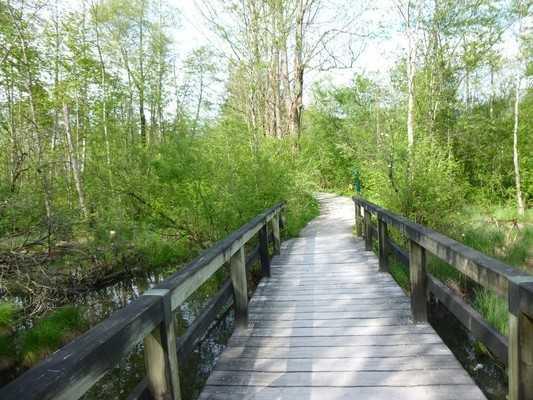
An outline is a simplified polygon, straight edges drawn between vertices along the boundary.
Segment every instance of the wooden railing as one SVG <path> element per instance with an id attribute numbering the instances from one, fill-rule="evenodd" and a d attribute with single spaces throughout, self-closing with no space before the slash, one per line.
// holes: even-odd
<path id="1" fill-rule="evenodd" d="M 397 260 L 409 266 L 411 304 L 412 316 L 415 322 L 426 322 L 428 317 L 428 296 L 432 295 L 448 308 L 474 337 L 481 342 L 502 362 L 507 365 L 509 382 L 509 400 L 533 400 L 533 277 L 424 226 L 415 223 L 358 197 L 354 197 L 356 231 L 358 235 L 365 237 L 365 250 L 372 250 L 373 238 L 377 239 L 380 271 L 385 272 L 389 270 L 388 260 L 389 255 L 395 256 Z M 426 271 L 426 252 L 431 253 L 483 287 L 508 300 L 509 318 L 509 338 L 503 337 L 484 320 L 482 316 L 445 285 Z M 409 252 L 405 251 L 388 236 L 388 226 L 393 226 L 407 239 Z M 375 226 L 372 221 L 372 215 L 376 220 Z"/>
<path id="2" fill-rule="evenodd" d="M 158 400 L 181 400 L 178 364 L 189 356 L 198 340 L 205 335 L 207 329 L 233 297 L 236 329 L 247 327 L 247 309 L 248 299 L 246 269 L 260 259 L 263 276 L 270 276 L 270 257 L 268 247 L 271 237 L 274 254 L 279 254 L 281 213 L 285 207 L 284 203 L 280 203 L 256 217 L 223 240 L 218 242 L 182 269 L 145 293 L 78 338 L 68 344 L 0 390 L 0 400 L 40 400 L 57 399 L 74 400 L 81 397 L 140 342 L 144 342 L 144 353 L 146 376 L 128 399 L 152 398 Z M 175 311 L 205 282 L 227 262 L 230 266 L 230 277 L 182 337 L 176 338 L 174 319 Z M 246 258 L 245 246 L 258 233 L 258 244 Z M 270 222 L 272 235 L 267 231 Z"/>

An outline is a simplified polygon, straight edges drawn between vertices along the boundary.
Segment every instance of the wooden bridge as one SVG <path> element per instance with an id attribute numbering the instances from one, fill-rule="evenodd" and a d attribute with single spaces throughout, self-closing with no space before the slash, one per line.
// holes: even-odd
<path id="1" fill-rule="evenodd" d="M 186 267 L 146 293 L 0 390 L 1 400 L 78 399 L 140 342 L 144 342 L 146 377 L 127 399 L 181 399 L 179 368 L 217 317 L 232 304 L 235 310 L 235 330 L 200 396 L 201 400 L 244 399 L 391 399 L 472 400 L 486 398 L 427 321 L 429 299 L 437 299 L 507 367 L 509 378 L 509 399 L 514 400 L 533 399 L 533 281 L 532 277 L 431 230 L 363 200 L 320 195 L 321 214 L 302 231 L 299 237 L 281 242 L 282 213 L 286 205 L 281 203 L 266 211 L 204 253 Z M 445 261 L 475 282 L 509 299 L 509 338 L 503 337 L 487 324 L 480 315 L 449 289 L 426 271 L 426 251 Z M 227 262 L 230 276 L 183 336 L 176 338 L 173 313 L 196 290 Z M 410 274 L 410 297 L 406 295 L 387 272 L 391 256 L 405 264 Z M 260 261 L 263 278 L 249 301 L 247 270 Z M 392 240 L 392 236 L 404 238 L 408 251 Z M 353 236 L 354 216 L 356 233 L 365 240 Z M 270 260 L 270 246 L 274 256 Z"/>

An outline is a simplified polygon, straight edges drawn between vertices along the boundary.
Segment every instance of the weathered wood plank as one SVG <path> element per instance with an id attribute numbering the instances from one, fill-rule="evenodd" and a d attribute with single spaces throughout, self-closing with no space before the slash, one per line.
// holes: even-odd
<path id="1" fill-rule="evenodd" d="M 371 357 L 387 357 L 400 355 L 404 357 L 415 356 L 420 357 L 428 355 L 449 355 L 450 351 L 443 343 L 429 344 L 418 344 L 409 344 L 385 346 L 363 345 L 355 347 L 351 346 L 342 346 L 330 347 L 323 346 L 315 347 L 306 347 L 302 346 L 285 348 L 277 347 L 234 346 L 228 347 L 223 353 L 231 357 L 256 358 L 279 358 L 283 359 L 306 358 L 348 358 Z"/>
<path id="2" fill-rule="evenodd" d="M 462 368 L 458 361 L 451 355 L 427 356 L 423 358 L 415 357 L 362 358 L 298 359 L 291 359 L 231 358 L 223 355 L 219 360 L 217 366 L 218 370 L 223 371 L 247 371 L 270 372 L 344 372 L 367 371 L 406 371 L 438 369 L 455 369 Z"/>
<path id="3" fill-rule="evenodd" d="M 309 347 L 320 347 L 337 346 L 354 347 L 371 345 L 378 346 L 389 346 L 411 344 L 438 344 L 442 340 L 434 333 L 421 333 L 419 334 L 378 335 L 340 336 L 323 337 L 319 336 L 280 337 L 233 336 L 228 343 L 230 346 L 275 347 L 292 347 L 296 346 Z"/>
<path id="4" fill-rule="evenodd" d="M 439 370 L 397 371 L 393 373 L 386 371 L 360 371 L 356 373 L 324 372 L 254 372 L 224 371 L 215 370 L 208 379 L 208 385 L 240 386 L 247 385 L 251 386 L 304 387 L 343 387 L 364 386 L 368 387 L 399 386 L 403 387 L 437 385 L 467 385 L 472 384 L 472 380 L 466 373 L 459 373 L 462 369 L 445 369 Z"/>
<path id="5" fill-rule="evenodd" d="M 454 400 L 458 399 L 465 400 L 481 400 L 486 399 L 476 385 L 471 385 L 400 387 L 364 387 L 324 388 L 316 387 L 312 388 L 300 387 L 265 387 L 243 386 L 207 386 L 198 400 L 273 400 L 339 400 L 358 399 L 381 400 Z"/>
<path id="6" fill-rule="evenodd" d="M 434 334 L 432 327 L 421 325 L 419 326 L 407 325 L 400 326 L 348 327 L 337 328 L 333 327 L 309 328 L 278 328 L 274 329 L 258 328 L 249 329 L 246 335 L 254 337 L 308 337 L 361 336 L 368 336 L 377 335 L 381 336 L 392 335 L 419 334 Z M 243 335 L 234 337 L 247 337 Z"/>
<path id="7" fill-rule="evenodd" d="M 314 319 L 292 320 L 254 320 L 249 322 L 250 328 L 258 328 L 265 327 L 274 329 L 291 328 L 324 327 L 356 327 L 379 326 L 398 326 L 410 324 L 410 320 L 408 316 L 401 318 L 396 316 L 392 318 L 366 319 L 336 319 L 320 320 Z"/>
<path id="8" fill-rule="evenodd" d="M 426 296 L 427 289 L 426 284 L 427 280 L 426 273 L 426 258 L 425 249 L 417 243 L 411 240 L 410 242 L 409 265 L 411 289 L 411 307 L 414 321 L 417 323 L 426 322 L 428 318 L 427 313 L 427 300 Z"/>

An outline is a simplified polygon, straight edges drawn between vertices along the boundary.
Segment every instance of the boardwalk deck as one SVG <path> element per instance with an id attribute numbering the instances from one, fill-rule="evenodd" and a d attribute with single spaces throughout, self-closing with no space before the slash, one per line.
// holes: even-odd
<path id="1" fill-rule="evenodd" d="M 477 400 L 486 398 L 429 324 L 412 324 L 408 298 L 388 274 L 378 272 L 378 258 L 371 252 L 365 251 L 363 241 L 352 236 L 353 204 L 348 199 L 324 195 L 320 198 L 322 214 L 304 229 L 299 237 L 283 243 L 281 254 L 273 258 L 271 277 L 260 283 L 249 305 L 249 329 L 235 331 L 200 396 L 201 400 L 243 399 L 330 400 L 335 399 L 404 400 Z"/>

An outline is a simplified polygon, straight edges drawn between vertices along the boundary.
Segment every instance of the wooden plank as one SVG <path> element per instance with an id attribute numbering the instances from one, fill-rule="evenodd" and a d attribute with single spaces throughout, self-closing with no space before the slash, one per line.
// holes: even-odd
<path id="1" fill-rule="evenodd" d="M 407 267 L 409 266 L 409 256 L 407 252 L 405 251 L 398 245 L 389 237 L 387 237 L 387 241 L 388 247 L 391 251 L 391 252 L 396 258 L 400 263 Z"/>
<path id="2" fill-rule="evenodd" d="M 527 304 L 528 298 L 523 296 L 529 296 L 528 290 L 530 285 L 533 283 L 531 278 L 522 277 L 511 280 L 509 290 L 509 335 L 508 350 L 509 400 L 524 400 L 533 398 L 533 319 L 526 313 L 530 310 Z"/>
<path id="3" fill-rule="evenodd" d="M 332 387 L 324 388 L 316 387 L 312 388 L 300 387 L 265 387 L 243 386 L 206 386 L 198 400 L 273 400 L 340 400 L 357 399 L 380 400 L 454 400 L 458 399 L 465 400 L 484 400 L 485 398 L 479 389 L 473 384 L 461 385 L 401 387 L 352 387 L 336 388 Z"/>
<path id="4" fill-rule="evenodd" d="M 319 300 L 339 300 L 344 299 L 348 300 L 352 299 L 377 299 L 388 298 L 389 296 L 398 295 L 397 293 L 385 292 L 373 294 L 369 293 L 361 293 L 349 295 L 344 294 L 340 295 L 331 294 L 329 295 L 305 295 L 267 296 L 262 296 L 260 295 L 255 298 L 258 300 L 283 301 L 295 301 L 302 300 L 306 301 Z"/>
<path id="5" fill-rule="evenodd" d="M 273 253 L 276 254 L 280 254 L 281 245 L 280 224 L 280 219 L 279 214 L 276 214 L 272 219 L 271 223 L 272 223 L 273 245 Z"/>
<path id="6" fill-rule="evenodd" d="M 150 392 L 154 400 L 181 400 L 181 395 L 176 345 L 175 325 L 174 314 L 171 310 L 170 301 L 170 294 L 168 290 L 156 290 L 148 290 L 144 296 L 150 296 L 159 297 L 163 314 L 163 320 L 160 325 L 144 338 L 144 355 L 147 383 Z"/>
<path id="7" fill-rule="evenodd" d="M 301 312 L 305 313 L 316 312 L 339 311 L 341 312 L 360 311 L 365 311 L 402 310 L 409 311 L 409 303 L 401 301 L 403 302 L 393 303 L 389 302 L 377 305 L 369 304 L 362 304 L 355 303 L 355 305 L 344 306 L 332 305 L 300 305 L 292 303 L 288 305 L 273 305 L 270 303 L 265 303 L 268 304 L 259 306 L 255 302 L 250 308 L 250 312 L 254 312 L 258 313 L 263 312 L 269 313 L 290 312 Z"/>
<path id="8" fill-rule="evenodd" d="M 378 239 L 379 267 L 380 272 L 388 272 L 388 245 L 387 236 L 388 238 L 387 230 L 387 226 L 385 222 L 380 218 L 378 218 L 378 231 L 377 235 Z"/>
<path id="9" fill-rule="evenodd" d="M 237 329 L 245 329 L 248 324 L 248 297 L 247 282 L 244 247 L 242 248 L 230 258 L 230 273 L 232 284 L 234 298 L 235 316 L 235 324 Z"/>
<path id="10" fill-rule="evenodd" d="M 417 344 L 436 344 L 441 343 L 441 339 L 434 333 L 421 333 L 419 334 L 378 335 L 340 336 L 325 337 L 317 336 L 285 337 L 265 337 L 243 336 L 233 336 L 228 343 L 229 346 L 275 347 L 277 348 L 284 347 L 326 347 L 337 346 L 352 347 L 356 348 L 360 346 L 387 346 Z"/>
<path id="11" fill-rule="evenodd" d="M 365 210 L 364 211 L 364 228 L 365 250 L 367 251 L 371 251 L 372 249 L 372 233 L 371 218 L 371 214 Z"/>
<path id="12" fill-rule="evenodd" d="M 227 279 L 217 293 L 208 303 L 204 309 L 187 330 L 185 334 L 178 339 L 177 345 L 179 362 L 184 363 L 193 351 L 197 344 L 205 334 L 210 326 L 216 319 L 233 301 L 232 296 L 233 292 L 231 280 Z"/>
<path id="13" fill-rule="evenodd" d="M 361 336 L 368 336 L 377 335 L 381 336 L 390 335 L 419 334 L 434 334 L 432 327 L 421 325 L 417 326 L 409 325 L 402 326 L 346 327 L 296 328 L 274 328 L 255 328 L 247 330 L 247 336 L 259 337 L 308 337 Z"/>
<path id="14" fill-rule="evenodd" d="M 355 374 L 350 374 L 335 372 L 265 372 L 213 371 L 208 380 L 208 385 L 241 386 L 246 385 L 250 386 L 305 387 L 343 387 L 364 386 L 368 387 L 377 386 L 399 386 L 403 387 L 435 385 L 464 385 L 473 384 L 471 379 L 466 373 L 458 373 L 461 369 L 444 369 L 438 370 L 396 371 L 392 373 L 388 371 L 359 371 Z"/>
<path id="15" fill-rule="evenodd" d="M 268 225 L 264 225 L 261 229 L 259 233 L 259 250 L 261 266 L 262 274 L 263 277 L 270 277 L 270 267 L 271 267 L 268 248 Z"/>
<path id="16" fill-rule="evenodd" d="M 426 283 L 426 260 L 425 249 L 415 242 L 411 240 L 410 242 L 409 265 L 411 289 L 411 306 L 414 323 L 427 322 L 427 303 L 426 294 L 427 290 Z"/>
<path id="17" fill-rule="evenodd" d="M 340 372 L 369 371 L 406 371 L 440 369 L 455 369 L 462 368 L 456 359 L 451 355 L 446 355 L 428 356 L 423 358 L 415 357 L 360 358 L 301 359 L 271 359 L 231 358 L 223 355 L 219 360 L 217 364 L 217 369 L 221 371 L 247 371 L 270 372 Z"/>
<path id="18" fill-rule="evenodd" d="M 232 346 L 227 348 L 224 353 L 230 357 L 257 358 L 279 358 L 283 359 L 306 358 L 346 358 L 375 357 L 389 357 L 393 355 L 405 357 L 433 355 L 450 355 L 449 349 L 442 343 L 432 344 L 408 344 L 384 346 L 365 345 L 357 346 L 340 346 L 332 347 L 320 346 L 306 347 L 302 346 L 285 348 L 277 347 Z"/>
<path id="19" fill-rule="evenodd" d="M 280 329 L 285 328 L 327 327 L 351 327 L 382 326 L 398 326 L 405 325 L 410 323 L 410 319 L 407 316 L 403 318 L 399 317 L 372 319 L 338 319 L 318 320 L 314 319 L 292 320 L 254 320 L 249 322 L 250 328 L 259 328 L 263 327 Z"/>

